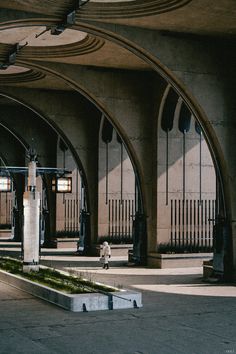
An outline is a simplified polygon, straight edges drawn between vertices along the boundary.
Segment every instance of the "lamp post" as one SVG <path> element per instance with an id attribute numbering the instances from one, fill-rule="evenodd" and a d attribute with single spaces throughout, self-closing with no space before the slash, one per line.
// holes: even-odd
<path id="1" fill-rule="evenodd" d="M 27 167 L 5 166 L 0 166 L 0 176 L 7 176 L 11 173 L 27 174 L 28 176 L 26 190 L 23 195 L 24 220 L 23 227 L 23 272 L 38 271 L 39 269 L 39 261 L 40 217 L 40 192 L 36 190 L 36 176 L 38 175 L 49 174 L 61 177 L 72 173 L 64 168 L 44 167 L 37 167 L 37 157 L 35 149 L 30 148 L 28 152 L 29 163 Z M 71 187 L 71 178 L 68 176 L 68 187 Z"/>

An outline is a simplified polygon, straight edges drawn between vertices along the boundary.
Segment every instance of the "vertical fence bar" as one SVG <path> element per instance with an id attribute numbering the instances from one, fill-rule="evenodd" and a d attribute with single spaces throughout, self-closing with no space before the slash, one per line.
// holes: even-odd
<path id="1" fill-rule="evenodd" d="M 189 214 L 188 216 L 189 211 L 188 200 L 185 200 L 186 208 L 186 220 L 185 218 L 186 226 L 186 246 L 190 245 L 189 244 Z"/>
<path id="2" fill-rule="evenodd" d="M 67 215 L 66 219 L 67 225 L 67 229 L 69 232 L 69 200 L 65 200 L 65 202 L 67 205 Z M 63 197 L 65 198 L 64 195 Z"/>
<path id="3" fill-rule="evenodd" d="M 114 199 L 114 232 L 115 230 L 114 235 L 116 239 L 117 236 L 117 201 L 118 200 Z"/>
<path id="4" fill-rule="evenodd" d="M 128 235 L 130 235 L 130 216 L 129 218 L 130 214 L 130 200 L 128 200 L 128 216 L 127 214 L 128 220 Z"/>
<path id="5" fill-rule="evenodd" d="M 2 222 L 2 194 L 0 191 L 0 225 Z"/>
<path id="6" fill-rule="evenodd" d="M 111 234 L 111 201 L 109 198 L 108 205 L 108 235 L 110 238 Z"/>
<path id="7" fill-rule="evenodd" d="M 69 200 L 65 201 L 67 202 L 67 226 L 69 232 L 70 229 L 70 205 Z"/>
<path id="8" fill-rule="evenodd" d="M 108 182 L 108 176 L 109 172 L 108 168 L 109 170 L 108 163 L 108 142 L 106 142 L 106 181 L 105 179 L 106 186 L 105 191 L 106 189 L 106 196 L 105 203 L 108 204 L 108 187 L 109 189 Z"/>
<path id="9" fill-rule="evenodd" d="M 207 242 L 207 246 L 210 247 L 210 243 L 211 231 L 211 221 L 210 223 L 211 215 L 211 200 L 208 200 L 208 220 L 207 218 L 208 222 L 208 234 L 207 238 L 208 238 Z"/>
<path id="10" fill-rule="evenodd" d="M 177 201 L 175 198 L 174 203 L 174 244 L 176 248 L 177 242 Z"/>
<path id="11" fill-rule="evenodd" d="M 190 204 L 189 206 L 190 210 L 190 214 L 189 221 L 190 225 L 189 240 L 191 246 L 190 250 L 192 251 L 192 241 L 193 243 L 192 234 L 193 225 L 192 214 L 192 210 L 193 212 L 192 207 L 192 200 L 190 200 Z"/>
<path id="12" fill-rule="evenodd" d="M 79 176 L 78 168 L 76 168 L 76 183 L 75 181 L 76 185 L 76 230 L 79 230 L 79 210 L 78 206 L 79 202 L 79 178 L 78 174 Z"/>
<path id="13" fill-rule="evenodd" d="M 118 233 L 119 239 L 121 238 L 120 233 L 121 235 L 120 229 L 121 231 L 121 200 L 122 199 L 118 200 Z"/>
<path id="14" fill-rule="evenodd" d="M 75 210 L 76 212 L 75 203 L 76 202 L 75 199 L 73 199 L 73 231 L 77 230 L 76 229 L 76 216 L 75 218 L 76 215 Z"/>
<path id="15" fill-rule="evenodd" d="M 64 229 L 67 230 L 67 209 L 66 200 L 63 201 L 64 209 Z M 62 197 L 63 199 L 63 196 Z"/>
<path id="16" fill-rule="evenodd" d="M 117 238 L 118 230 L 118 213 L 117 204 L 117 200 L 115 200 L 115 235 Z"/>
<path id="17" fill-rule="evenodd" d="M 204 233 L 204 247 L 206 250 L 207 246 L 207 240 L 208 234 L 207 225 L 208 227 L 207 218 L 208 220 L 207 215 L 207 200 L 205 200 L 205 218 L 204 222 L 205 220 L 205 225 L 204 230 L 205 228 Z"/>
<path id="18" fill-rule="evenodd" d="M 202 203 L 201 204 L 202 220 L 202 247 L 204 248 L 205 245 L 204 242 L 205 226 L 205 204 L 203 200 L 198 202 Z"/>
<path id="19" fill-rule="evenodd" d="M 199 215 L 200 221 L 199 230 L 200 238 L 200 242 L 199 243 L 201 248 L 203 245 L 203 235 L 202 233 L 203 229 L 202 231 L 203 227 L 203 206 L 201 202 L 200 204 L 200 200 L 198 201 L 199 207 Z"/>
<path id="20" fill-rule="evenodd" d="M 70 199 L 70 231 L 72 231 L 72 220 L 73 216 L 72 203 L 72 199 Z"/>
<path id="21" fill-rule="evenodd" d="M 197 246 L 199 246 L 200 240 L 200 212 L 199 203 L 200 202 L 196 201 L 197 213 L 197 241 L 196 239 L 197 243 Z"/>
<path id="22" fill-rule="evenodd" d="M 125 236 L 127 236 L 127 200 L 125 200 Z"/>
<path id="23" fill-rule="evenodd" d="M 185 199 L 183 199 L 182 202 L 182 245 L 186 244 L 185 243 Z"/>
<path id="24" fill-rule="evenodd" d="M 167 128 L 166 135 L 166 205 L 168 205 L 168 201 L 169 187 L 169 140 L 168 135 L 169 137 L 168 130 Z"/>
<path id="25" fill-rule="evenodd" d="M 186 176 L 186 158 L 185 154 L 186 148 L 185 131 L 183 134 L 183 188 L 182 186 L 183 190 L 183 202 L 185 199 L 185 192 Z"/>
<path id="26" fill-rule="evenodd" d="M 199 141 L 199 161 L 200 159 L 199 164 L 199 194 L 200 204 L 202 201 L 202 133 L 200 130 Z"/>
<path id="27" fill-rule="evenodd" d="M 124 235 L 124 203 L 122 199 L 121 210 L 121 215 L 122 221 L 121 230 L 122 238 Z"/>
<path id="28" fill-rule="evenodd" d="M 214 222 L 213 220 L 215 220 L 216 214 L 216 202 L 217 201 L 213 200 L 212 206 L 212 231 L 214 226 Z M 211 246 L 213 246 L 213 237 L 212 240 Z M 213 231 L 212 232 L 213 234 Z"/>
<path id="29" fill-rule="evenodd" d="M 210 248 L 212 246 L 213 236 L 213 221 L 210 221 L 209 224 L 210 232 L 211 236 L 209 242 L 209 244 Z M 213 211 L 214 200 L 211 200 L 210 203 L 210 211 L 209 218 L 212 219 L 213 219 L 213 215 L 212 211 Z"/>
<path id="30" fill-rule="evenodd" d="M 132 239 L 133 231 L 133 220 L 131 216 L 130 217 L 131 229 L 131 233 L 129 237 L 131 239 Z M 132 200 L 132 215 L 136 214 L 135 213 L 135 202 L 136 201 Z"/>
<path id="31" fill-rule="evenodd" d="M 178 235 L 179 233 L 178 241 L 179 246 L 181 243 L 181 227 L 180 229 L 181 221 L 181 202 L 179 199 L 178 204 Z"/>
<path id="32" fill-rule="evenodd" d="M 171 250 L 173 246 L 173 201 L 171 198 L 171 236 L 170 234 L 171 238 L 170 237 L 171 240 Z"/>
<path id="33" fill-rule="evenodd" d="M 5 193 L 5 222 L 7 225 L 7 217 L 8 203 L 7 193 Z"/>
<path id="34" fill-rule="evenodd" d="M 193 208 L 194 208 L 193 212 L 194 220 L 194 235 L 193 233 L 194 242 L 193 244 L 195 248 L 196 242 L 196 238 L 197 234 L 196 229 L 196 219 L 197 221 L 196 212 L 196 200 L 194 200 Z"/>
<path id="35" fill-rule="evenodd" d="M 116 236 L 116 212 L 115 203 L 115 199 L 113 199 L 113 237 Z"/>
<path id="36" fill-rule="evenodd" d="M 120 189 L 121 187 L 121 197 L 120 195 L 121 203 L 122 205 L 123 201 L 123 143 L 122 141 L 120 145 L 121 149 L 121 181 L 120 179 L 121 184 Z"/>
<path id="37" fill-rule="evenodd" d="M 71 201 L 69 198 L 68 202 L 69 206 L 68 211 L 69 211 L 68 216 L 69 227 L 69 231 L 71 231 Z"/>
<path id="38" fill-rule="evenodd" d="M 112 204 L 112 208 L 110 209 L 112 209 L 111 216 L 111 221 L 112 229 L 111 233 L 113 237 L 114 233 L 114 200 L 113 199 L 111 200 Z"/>

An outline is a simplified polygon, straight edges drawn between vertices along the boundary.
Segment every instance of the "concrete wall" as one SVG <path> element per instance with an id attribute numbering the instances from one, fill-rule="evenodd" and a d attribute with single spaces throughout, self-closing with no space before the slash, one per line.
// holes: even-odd
<path id="1" fill-rule="evenodd" d="M 209 201 L 215 201 L 216 197 L 216 181 L 215 170 L 209 149 L 203 135 L 200 142 L 200 138 L 195 129 L 195 120 L 192 115 L 190 129 L 185 135 L 185 162 L 183 156 L 183 135 L 178 128 L 178 106 L 175 113 L 173 128 L 168 134 L 168 176 L 166 169 L 167 147 L 167 139 L 166 132 L 162 130 L 161 125 L 159 120 L 158 149 L 158 168 L 157 197 L 158 208 L 157 211 L 157 244 L 163 244 L 170 243 L 171 237 L 171 210 L 175 212 L 174 206 L 175 200 L 178 208 L 179 201 L 188 201 L 190 208 L 190 200 L 193 207 L 194 201 L 198 207 L 200 201 L 209 203 Z M 185 219 L 184 225 L 187 231 L 190 226 L 190 221 Z M 200 175 L 200 143 L 201 145 L 201 178 Z M 183 164 L 185 163 L 185 175 L 184 177 Z M 203 222 L 208 224 L 208 219 Z M 187 212 L 190 217 L 190 211 L 187 211 Z M 183 180 L 185 176 L 185 186 Z M 212 235 L 212 225 L 211 227 L 211 237 Z M 186 193 L 183 195 L 184 188 Z M 200 184 L 200 177 L 201 179 L 201 187 Z"/>
<path id="2" fill-rule="evenodd" d="M 114 214 L 114 220 L 117 216 L 121 221 L 122 217 L 121 214 L 125 215 L 125 206 L 122 207 L 121 203 L 129 203 L 130 200 L 131 205 L 134 205 L 135 185 L 135 177 L 133 167 L 127 152 L 123 143 L 123 152 L 122 169 L 121 166 L 121 145 L 117 140 L 117 133 L 113 128 L 113 135 L 112 140 L 108 145 L 108 184 L 107 199 L 108 203 L 106 205 L 106 143 L 103 142 L 100 135 L 99 144 L 99 181 L 98 200 L 99 204 L 98 213 L 99 218 L 98 221 L 98 236 L 107 236 L 109 233 L 109 200 L 110 202 L 110 210 L 112 210 L 112 204 L 117 203 L 117 208 L 116 217 Z M 113 232 L 110 228 L 110 234 L 118 235 L 119 233 L 118 228 L 120 224 L 120 234 L 122 234 L 121 228 L 126 226 L 119 221 L 114 223 L 110 222 L 110 226 L 114 224 L 117 228 L 117 230 Z M 130 224 L 133 222 L 130 218 Z M 122 180 L 122 187 L 121 184 L 121 178 Z"/>

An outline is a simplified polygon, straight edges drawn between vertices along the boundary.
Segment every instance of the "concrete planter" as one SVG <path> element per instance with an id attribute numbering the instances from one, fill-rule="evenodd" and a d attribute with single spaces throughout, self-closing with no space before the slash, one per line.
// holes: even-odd
<path id="1" fill-rule="evenodd" d="M 70 311 L 76 312 L 80 312 L 102 310 L 123 309 L 136 307 L 142 307 L 142 300 L 141 293 L 123 290 L 111 293 L 109 293 L 109 296 L 98 293 L 84 294 L 67 294 L 62 292 L 34 282 L 16 275 L 8 273 L 0 269 L 0 281 L 4 282 L 19 289 L 59 306 Z"/>
<path id="2" fill-rule="evenodd" d="M 198 253 L 168 254 L 150 253 L 148 256 L 148 264 L 149 266 L 163 269 L 168 268 L 176 268 L 195 267 L 199 267 L 203 265 L 203 261 L 204 261 L 212 259 L 213 255 L 212 253 Z"/>

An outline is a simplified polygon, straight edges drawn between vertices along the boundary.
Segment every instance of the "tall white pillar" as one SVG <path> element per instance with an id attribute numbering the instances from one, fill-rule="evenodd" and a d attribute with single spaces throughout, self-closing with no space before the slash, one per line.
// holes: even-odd
<path id="1" fill-rule="evenodd" d="M 24 247 L 24 252 L 23 269 L 24 271 L 37 270 L 39 269 L 39 229 L 40 197 L 40 193 L 32 191 L 26 191 L 23 198 L 24 212 L 24 229 L 23 227 L 24 241 L 23 245 Z"/>
<path id="2" fill-rule="evenodd" d="M 36 191 L 36 161 L 30 161 L 28 167 L 28 179 L 27 190 L 24 194 L 23 198 L 24 214 L 24 219 L 23 238 L 24 236 L 23 244 L 24 254 L 23 267 L 23 271 L 28 272 L 31 270 L 38 271 L 39 269 L 39 228 L 40 206 L 40 193 Z"/>

